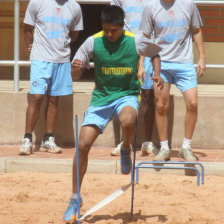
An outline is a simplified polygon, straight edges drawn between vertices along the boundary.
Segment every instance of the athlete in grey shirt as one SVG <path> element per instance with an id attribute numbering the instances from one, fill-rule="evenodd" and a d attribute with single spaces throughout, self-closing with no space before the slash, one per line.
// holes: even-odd
<path id="1" fill-rule="evenodd" d="M 154 152 L 158 152 L 155 145 L 151 141 L 154 123 L 155 111 L 153 84 L 151 77 L 153 70 L 151 62 L 149 58 L 141 57 L 139 64 L 138 73 L 143 73 L 145 77 L 142 84 L 141 89 L 141 115 L 138 119 L 143 119 L 144 127 L 143 132 L 144 140 L 147 141 L 143 143 L 144 147 L 141 148 L 143 155 L 146 155 L 153 151 Z M 143 33 L 139 28 L 144 9 L 145 5 L 151 0 L 111 0 L 111 5 L 115 5 L 120 6 L 124 10 L 125 14 L 125 22 L 124 29 L 136 33 Z M 118 144 L 116 148 L 112 149 L 111 155 L 115 156 L 120 154 L 120 148 L 121 144 Z"/>
<path id="2" fill-rule="evenodd" d="M 29 4 L 26 11 L 24 22 L 24 32 L 25 42 L 30 53 L 31 62 L 30 81 L 30 97 L 26 114 L 26 123 L 24 139 L 19 150 L 19 154 L 24 155 L 28 155 L 32 153 L 32 134 L 38 118 L 41 104 L 45 95 L 47 95 L 46 126 L 44 139 L 41 144 L 40 151 L 55 153 L 61 153 L 61 148 L 56 145 L 53 135 L 55 120 L 56 120 L 58 100 L 59 96 L 73 94 L 71 73 L 70 54 L 70 43 L 76 40 L 79 30 L 83 29 L 82 13 L 79 5 L 73 0 L 30 0 Z"/>
<path id="3" fill-rule="evenodd" d="M 188 161 L 196 161 L 196 159 L 192 152 L 191 146 L 191 142 L 197 118 L 197 109 L 198 105 L 197 100 L 197 75 L 195 71 L 193 63 L 192 40 L 192 36 L 193 36 L 199 55 L 199 59 L 197 69 L 198 77 L 201 77 L 205 71 L 205 56 L 201 29 L 202 23 L 198 10 L 193 0 L 150 0 L 145 8 L 140 26 L 140 28 L 148 38 L 153 32 L 155 43 L 162 47 L 161 55 L 161 76 L 165 82 L 164 88 L 160 91 L 155 90 L 156 102 L 157 109 L 156 114 L 157 127 L 159 135 L 161 147 L 159 154 L 153 159 L 158 161 L 170 159 L 170 152 L 168 144 L 167 123 L 167 115 L 169 104 L 169 95 L 171 83 L 174 83 L 180 90 L 183 94 L 186 106 L 185 127 L 184 139 L 179 154 L 183 158 Z"/>
<path id="4" fill-rule="evenodd" d="M 127 30 L 135 33 L 139 33 L 143 31 L 139 30 L 139 26 L 141 21 L 142 14 L 144 10 L 144 5 L 150 0 L 111 0 L 111 5 L 115 5 L 119 6 L 124 10 L 125 14 L 125 21 L 124 30 Z"/>
<path id="5" fill-rule="evenodd" d="M 191 29 L 198 28 L 202 26 L 202 22 L 197 8 L 193 0 L 177 0 L 169 2 L 164 1 L 150 0 L 146 6 L 142 21 L 140 28 L 144 33 L 150 35 L 153 31 L 155 32 L 154 39 L 155 43 L 159 45 L 163 48 L 160 54 L 162 61 L 168 61 L 184 63 L 193 62 L 192 41 L 192 36 Z"/>
<path id="6" fill-rule="evenodd" d="M 56 62 L 61 63 L 70 61 L 70 44 L 76 37 L 77 33 L 76 31 L 83 30 L 83 26 L 82 13 L 80 7 L 76 1 L 72 0 L 65 1 L 65 0 L 60 1 L 58 0 L 31 0 L 25 15 L 24 23 L 35 27 L 34 33 L 31 53 L 30 58 L 32 60 L 39 60 L 51 62 Z"/>

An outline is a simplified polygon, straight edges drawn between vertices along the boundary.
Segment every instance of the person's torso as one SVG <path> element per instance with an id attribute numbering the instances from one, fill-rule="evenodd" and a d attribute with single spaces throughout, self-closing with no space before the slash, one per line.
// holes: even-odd
<path id="1" fill-rule="evenodd" d="M 37 15 L 34 34 L 34 41 L 32 50 L 31 55 L 31 60 L 35 59 L 36 60 L 44 60 L 54 62 L 68 62 L 70 59 L 70 41 L 71 41 L 69 33 L 70 33 L 71 27 L 75 18 L 75 14 L 76 10 L 75 8 L 77 3 L 74 1 L 69 0 L 67 1 L 62 1 L 61 5 L 58 1 L 52 0 L 46 0 L 48 1 L 43 1 Z"/>
<path id="2" fill-rule="evenodd" d="M 124 29 L 135 33 L 140 33 L 139 27 L 143 11 L 144 11 L 144 6 L 146 3 L 147 2 L 151 0 L 122 0 L 122 7 L 125 13 L 125 24 Z"/>
<path id="3" fill-rule="evenodd" d="M 136 49 L 135 40 L 134 34 L 127 31 L 124 31 L 123 35 L 114 43 L 109 42 L 105 35 L 101 32 L 94 35 L 94 48 L 93 52 L 95 81 L 95 88 L 93 92 L 92 98 L 91 105 L 103 105 L 113 101 L 121 97 L 129 95 L 138 95 L 140 90 L 140 83 L 137 76 L 137 67 L 139 56 Z"/>
<path id="4" fill-rule="evenodd" d="M 155 43 L 162 47 L 162 51 L 160 53 L 161 60 L 165 61 L 184 62 L 192 62 L 193 58 L 192 47 L 192 38 L 190 30 L 191 24 L 192 11 L 188 3 L 188 0 L 176 0 L 171 3 L 167 3 L 161 0 L 154 4 L 153 12 L 152 21 L 154 28 L 154 35 Z"/>

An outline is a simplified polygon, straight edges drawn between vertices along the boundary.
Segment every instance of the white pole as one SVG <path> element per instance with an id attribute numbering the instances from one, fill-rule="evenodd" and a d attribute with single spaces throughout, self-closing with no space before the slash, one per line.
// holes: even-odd
<path id="1" fill-rule="evenodd" d="M 223 0 L 215 1 L 214 0 L 210 1 L 206 0 L 202 1 L 198 0 L 195 0 L 196 5 L 197 4 L 210 5 L 223 5 L 224 3 L 224 1 Z"/>
<path id="2" fill-rule="evenodd" d="M 14 59 L 15 63 L 14 68 L 14 92 L 19 92 L 19 62 L 18 64 L 19 58 L 19 33 L 20 29 L 19 25 L 20 15 L 20 7 L 19 0 L 15 0 L 14 3 Z"/>

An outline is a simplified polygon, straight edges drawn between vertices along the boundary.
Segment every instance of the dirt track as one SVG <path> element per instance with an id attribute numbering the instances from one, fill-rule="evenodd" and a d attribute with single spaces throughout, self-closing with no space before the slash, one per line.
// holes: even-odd
<path id="1" fill-rule="evenodd" d="M 196 176 L 166 175 L 161 175 L 145 174 L 141 173 L 140 178 L 140 182 L 135 188 L 134 211 L 134 218 L 130 221 L 131 187 L 124 194 L 108 205 L 90 216 L 82 223 L 109 224 L 121 224 L 125 223 L 142 224 L 155 224 L 159 223 L 166 224 L 220 224 L 224 223 L 223 205 L 224 205 L 224 177 L 210 176 L 206 176 L 204 185 L 196 186 Z M 24 172 L 22 173 L 16 173 L 0 174 L 0 224 L 61 224 L 64 210 L 66 209 L 71 190 L 71 174 L 57 174 Z M 87 174 L 84 180 L 82 190 L 82 195 L 84 202 L 84 206 L 80 209 L 82 214 L 108 195 L 130 182 L 130 176 L 126 176 L 111 174 Z"/>

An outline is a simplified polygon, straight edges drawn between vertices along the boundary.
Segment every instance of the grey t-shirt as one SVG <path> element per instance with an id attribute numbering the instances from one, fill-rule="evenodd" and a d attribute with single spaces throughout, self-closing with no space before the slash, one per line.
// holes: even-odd
<path id="1" fill-rule="evenodd" d="M 154 57 L 160 52 L 161 48 L 157 45 L 153 43 L 152 42 L 151 40 L 147 38 L 142 34 L 135 34 L 135 40 L 136 50 L 139 55 L 146 56 L 152 58 Z M 73 61 L 76 59 L 78 59 L 82 61 L 85 68 L 89 68 L 89 63 L 92 58 L 93 58 L 94 44 L 94 36 L 90 36 L 90 37 L 86 39 L 86 40 L 80 47 L 76 53 L 73 59 Z"/>
<path id="2" fill-rule="evenodd" d="M 169 3 L 162 0 L 150 0 L 145 7 L 141 21 L 140 28 L 144 33 L 149 35 L 153 32 L 155 43 L 162 47 L 162 51 L 160 52 L 160 56 L 162 61 L 169 61 L 173 62 L 186 63 L 193 62 L 192 37 L 191 28 L 199 28 L 202 24 L 201 18 L 197 8 L 193 0 L 175 0 Z"/>
<path id="3" fill-rule="evenodd" d="M 82 14 L 81 9 L 78 3 L 74 0 L 31 0 L 26 11 L 24 23 L 31 25 L 35 27 L 34 32 L 34 39 L 31 53 L 30 58 L 32 60 L 40 60 L 59 63 L 70 62 L 70 44 L 71 40 L 70 35 L 70 31 L 78 31 L 83 29 L 83 25 Z"/>
<path id="4" fill-rule="evenodd" d="M 130 31 L 134 33 L 140 33 L 139 27 L 141 19 L 144 9 L 145 4 L 150 0 L 111 0 L 111 5 L 115 5 L 119 6 L 124 10 L 125 14 L 125 24 L 124 29 Z"/>

